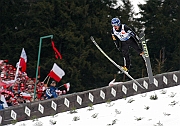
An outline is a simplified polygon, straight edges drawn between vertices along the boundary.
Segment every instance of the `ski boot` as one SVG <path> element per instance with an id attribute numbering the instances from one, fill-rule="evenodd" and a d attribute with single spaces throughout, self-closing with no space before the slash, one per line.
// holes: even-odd
<path id="1" fill-rule="evenodd" d="M 122 69 L 127 72 L 129 71 L 126 66 L 123 66 Z"/>
<path id="2" fill-rule="evenodd" d="M 129 72 L 129 71 L 126 66 L 122 67 L 121 67 L 124 71 Z M 123 74 L 123 72 L 122 71 L 118 71 L 117 74 Z"/>

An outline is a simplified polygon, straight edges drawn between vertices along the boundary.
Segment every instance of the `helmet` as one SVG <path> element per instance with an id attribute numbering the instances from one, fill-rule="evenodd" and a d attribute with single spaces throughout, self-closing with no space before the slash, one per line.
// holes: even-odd
<path id="1" fill-rule="evenodd" d="M 111 25 L 114 26 L 120 26 L 120 22 L 121 23 L 119 18 L 113 18 L 111 21 Z"/>

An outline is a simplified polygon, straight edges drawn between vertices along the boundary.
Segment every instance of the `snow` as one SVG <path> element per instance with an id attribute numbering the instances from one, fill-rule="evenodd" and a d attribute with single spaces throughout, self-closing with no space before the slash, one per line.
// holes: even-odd
<path id="1" fill-rule="evenodd" d="M 140 11 L 138 5 L 141 4 L 146 4 L 146 1 L 144 0 L 130 0 L 130 1 L 134 8 L 133 10 L 137 13 Z"/>
<path id="2" fill-rule="evenodd" d="M 137 95 L 114 101 L 108 101 L 105 103 L 90 106 L 85 108 L 79 109 L 73 111 L 69 111 L 57 114 L 53 116 L 49 116 L 40 118 L 36 120 L 30 120 L 18 122 L 14 125 L 10 124 L 9 126 L 47 126 L 54 125 L 51 123 L 56 122 L 55 126 L 113 126 L 111 125 L 118 126 L 180 126 L 180 120 L 180 85 L 172 87 L 163 89 Z M 156 98 L 157 95 L 156 101 L 151 98 Z"/>
<path id="3" fill-rule="evenodd" d="M 140 10 L 138 6 L 140 4 L 146 4 L 146 1 L 148 0 L 130 0 L 130 1 L 133 6 L 132 10 L 133 9 L 132 11 L 135 12 L 135 15 L 133 15 L 134 18 L 138 18 L 142 15 L 139 14 Z M 117 0 L 117 5 L 114 7 L 116 8 L 123 5 L 123 4 L 122 0 Z"/>
<path id="4" fill-rule="evenodd" d="M 135 13 L 138 13 L 140 11 L 138 5 L 141 4 L 146 4 L 146 0 L 130 0 L 131 4 L 133 5 L 133 9 Z M 123 5 L 123 4 L 122 0 L 117 0 L 117 4 L 116 7 Z"/>

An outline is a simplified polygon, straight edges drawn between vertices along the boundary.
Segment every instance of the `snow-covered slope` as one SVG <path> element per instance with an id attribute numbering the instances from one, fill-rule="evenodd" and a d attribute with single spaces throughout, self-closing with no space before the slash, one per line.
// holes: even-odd
<path id="1" fill-rule="evenodd" d="M 137 95 L 114 101 L 107 101 L 107 103 L 100 104 L 96 105 L 89 105 L 89 107 L 84 108 L 75 110 L 75 108 L 71 111 L 66 112 L 57 114 L 57 115 L 40 118 L 16 123 L 15 125 L 8 125 L 11 126 L 52 126 L 50 125 L 59 126 L 113 126 L 168 126 L 180 126 L 180 85 L 176 86 L 159 90 L 153 91 L 146 93 Z"/>

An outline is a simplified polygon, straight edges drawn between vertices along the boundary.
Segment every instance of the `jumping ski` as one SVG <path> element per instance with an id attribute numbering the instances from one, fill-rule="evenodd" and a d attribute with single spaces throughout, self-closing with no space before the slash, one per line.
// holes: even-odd
<path id="1" fill-rule="evenodd" d="M 145 40 L 145 36 L 144 32 L 141 32 L 139 36 L 140 38 L 140 42 L 142 46 L 144 53 L 144 55 L 142 55 L 143 59 L 144 59 L 147 71 L 147 72 L 149 79 L 149 83 L 152 84 L 153 84 L 153 75 L 152 71 L 151 64 L 148 51 L 147 45 Z"/>
<path id="2" fill-rule="evenodd" d="M 125 74 L 132 80 L 135 82 L 133 83 L 135 83 L 141 87 L 143 89 L 145 89 L 141 84 L 132 77 L 131 76 L 129 73 L 123 70 L 122 66 L 119 65 L 108 56 L 100 47 L 96 42 L 94 38 L 91 36 L 90 38 L 91 40 L 96 46 L 103 55 L 112 63 L 120 70 Z"/>

